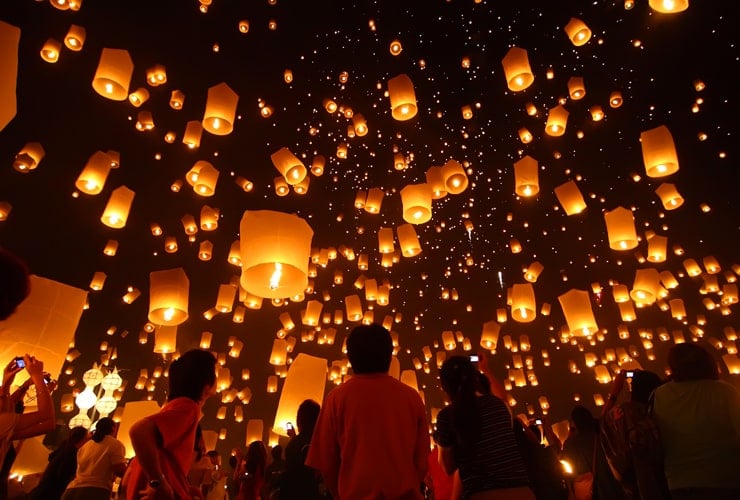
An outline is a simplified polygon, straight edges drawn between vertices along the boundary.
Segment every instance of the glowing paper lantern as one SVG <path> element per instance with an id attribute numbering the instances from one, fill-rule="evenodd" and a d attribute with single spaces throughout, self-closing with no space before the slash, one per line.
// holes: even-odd
<path id="1" fill-rule="evenodd" d="M 154 325 L 175 326 L 187 321 L 188 315 L 189 280 L 182 267 L 165 270 L 150 272 L 150 300 L 148 318 Z"/>
<path id="2" fill-rule="evenodd" d="M 554 190 L 555 194 L 567 216 L 580 214 L 587 206 L 585 201 L 575 181 L 570 180 L 558 186 Z"/>
<path id="3" fill-rule="evenodd" d="M 647 260 L 651 262 L 655 262 L 657 263 L 666 261 L 667 249 L 667 237 L 658 235 L 653 235 L 648 241 L 648 251 Z"/>
<path id="4" fill-rule="evenodd" d="M 618 207 L 613 210 L 604 212 L 604 216 L 607 228 L 610 248 L 614 250 L 628 250 L 633 249 L 638 245 L 638 241 L 634 223 L 634 217 L 631 211 L 622 207 Z"/>
<path id="5" fill-rule="evenodd" d="M 28 142 L 16 155 L 13 162 L 13 168 L 19 172 L 26 173 L 37 168 L 45 153 L 43 146 L 37 142 Z"/>
<path id="6" fill-rule="evenodd" d="M 286 423 L 291 422 L 295 424 L 298 408 L 302 402 L 309 399 L 318 402 L 323 401 L 326 381 L 327 363 L 326 359 L 313 356 L 303 353 L 299 353 L 291 364 L 281 391 L 280 397 L 272 430 L 279 435 L 287 436 Z"/>
<path id="7" fill-rule="evenodd" d="M 263 426 L 264 428 L 264 423 L 262 419 L 251 419 L 247 421 L 246 432 L 246 440 L 245 444 L 248 445 L 253 442 L 258 441 L 263 441 L 264 435 Z"/>
<path id="8" fill-rule="evenodd" d="M 586 92 L 584 82 L 582 77 L 571 77 L 568 81 L 567 85 L 568 87 L 569 95 L 572 100 L 579 100 L 586 96 Z"/>
<path id="9" fill-rule="evenodd" d="M 623 99 L 622 95 L 620 91 L 613 91 L 610 95 L 609 100 L 609 104 L 611 108 L 617 108 L 621 107 L 623 103 Z"/>
<path id="10" fill-rule="evenodd" d="M 176 351 L 177 343 L 177 326 L 166 326 L 162 325 L 155 328 L 155 343 L 153 348 L 153 352 L 163 354 L 171 353 Z"/>
<path id="11" fill-rule="evenodd" d="M 563 29 L 574 46 L 581 46 L 587 43 L 591 36 L 592 32 L 584 22 L 577 18 L 570 18 L 569 22 Z"/>
<path id="12" fill-rule="evenodd" d="M 397 120 L 402 121 L 408 120 L 414 117 L 418 113 L 415 93 L 412 81 L 406 74 L 400 74 L 388 80 L 388 92 L 390 101 L 392 117 Z"/>
<path id="13" fill-rule="evenodd" d="M 686 312 L 685 305 L 683 299 L 680 298 L 670 299 L 669 304 L 671 314 L 674 319 L 681 320 L 686 317 Z"/>
<path id="14" fill-rule="evenodd" d="M 16 87 L 18 76 L 18 50 L 21 30 L 17 27 L 0 20 L 0 132 L 13 119 L 17 111 L 17 106 Z"/>
<path id="15" fill-rule="evenodd" d="M 364 206 L 364 210 L 369 213 L 376 214 L 380 212 L 381 207 L 385 194 L 383 190 L 379 188 L 375 187 L 368 190 L 366 200 Z"/>
<path id="16" fill-rule="evenodd" d="M 527 51 L 525 49 L 517 47 L 511 47 L 502 60 L 502 64 L 508 88 L 512 91 L 522 91 L 529 87 L 534 82 L 534 77 L 529 63 Z"/>
<path id="17" fill-rule="evenodd" d="M 480 346 L 488 350 L 495 350 L 497 343 L 501 327 L 496 321 L 492 320 L 483 324 L 481 335 Z"/>
<path id="18" fill-rule="evenodd" d="M 103 48 L 93 80 L 92 85 L 95 91 L 102 96 L 117 101 L 122 101 L 128 98 L 128 89 L 134 68 L 134 64 L 127 50 L 121 49 Z"/>
<path id="19" fill-rule="evenodd" d="M 460 194 L 468 187 L 468 178 L 461 164 L 456 161 L 451 159 L 446 162 L 441 171 L 445 186 L 446 191 L 451 194 Z"/>
<path id="20" fill-rule="evenodd" d="M 422 224 L 428 222 L 432 217 L 431 209 L 432 199 L 431 192 L 428 184 L 412 184 L 404 187 L 400 192 L 403 209 L 403 219 L 410 224 Z"/>
<path id="21" fill-rule="evenodd" d="M 531 283 L 536 282 L 544 267 L 540 262 L 534 261 L 529 265 L 524 274 L 525 280 Z"/>
<path id="22" fill-rule="evenodd" d="M 534 289 L 530 283 L 524 284 L 513 284 L 511 292 L 511 315 L 514 320 L 518 322 L 522 322 L 526 323 L 534 320 L 536 316 L 536 305 Z"/>
<path id="23" fill-rule="evenodd" d="M 558 298 L 571 334 L 576 335 L 590 335 L 596 332 L 598 328 L 592 311 L 588 292 L 583 290 L 571 289 L 571 290 L 559 296 Z"/>
<path id="24" fill-rule="evenodd" d="M 227 84 L 222 82 L 208 89 L 208 96 L 203 121 L 203 128 L 207 131 L 215 135 L 227 135 L 231 133 L 233 129 L 235 118 L 237 105 L 239 97 Z"/>
<path id="25" fill-rule="evenodd" d="M 268 210 L 246 210 L 240 222 L 240 241 L 242 261 L 241 285 L 247 292 L 262 297 L 274 299 L 291 297 L 303 292 L 308 282 L 308 267 L 313 231 L 306 221 L 294 215 Z"/>
<path id="26" fill-rule="evenodd" d="M 684 199 L 677 190 L 674 184 L 668 183 L 662 183 L 655 191 L 659 197 L 665 210 L 673 210 L 678 208 L 683 205 Z"/>
<path id="27" fill-rule="evenodd" d="M 171 108 L 175 110 L 179 110 L 183 108 L 185 98 L 185 94 L 179 90 L 172 90 L 169 104 Z"/>
<path id="28" fill-rule="evenodd" d="M 427 170 L 425 175 L 428 188 L 430 190 L 432 199 L 441 199 L 447 196 L 448 193 L 446 189 L 445 180 L 443 175 L 441 166 L 432 166 Z"/>
<path id="29" fill-rule="evenodd" d="M 196 171 L 195 177 L 193 183 L 193 191 L 200 196 L 209 197 L 214 195 L 217 182 L 219 175 L 219 171 L 210 163 L 206 161 L 197 161 L 194 165 L 192 170 Z"/>
<path id="30" fill-rule="evenodd" d="M 561 105 L 557 105 L 549 110 L 545 128 L 546 134 L 556 137 L 557 136 L 561 136 L 565 133 L 569 112 Z"/>
<path id="31" fill-rule="evenodd" d="M 629 294 L 637 306 L 650 305 L 656 301 L 660 293 L 661 288 L 660 283 L 660 274 L 655 268 L 648 268 L 646 269 L 637 269 L 636 271 L 632 289 Z"/>
<path id="32" fill-rule="evenodd" d="M 306 309 L 304 314 L 302 318 L 302 324 L 308 326 L 318 326 L 321 313 L 323 308 L 323 304 L 319 301 L 315 300 L 311 300 L 306 303 Z"/>
<path id="33" fill-rule="evenodd" d="M 271 160 L 276 169 L 280 172 L 283 177 L 288 184 L 293 185 L 300 183 L 307 176 L 307 170 L 303 162 L 292 153 L 290 151 L 287 147 L 284 147 L 271 154 Z"/>
<path id="34" fill-rule="evenodd" d="M 657 12 L 669 14 L 682 12 L 689 8 L 689 0 L 649 0 L 648 4 L 651 8 Z"/>
<path id="35" fill-rule="evenodd" d="M 672 174 L 679 170 L 679 165 L 674 142 L 671 134 L 667 127 L 663 125 L 640 133 L 640 139 L 644 164 L 647 176 L 653 178 L 664 177 Z"/>
<path id="36" fill-rule="evenodd" d="M 348 320 L 353 322 L 360 321 L 363 315 L 361 301 L 359 295 L 353 294 L 345 297 L 345 303 L 346 315 Z"/>
<path id="37" fill-rule="evenodd" d="M 72 24 L 68 30 L 67 34 L 65 35 L 64 42 L 65 46 L 69 49 L 76 52 L 82 49 L 85 41 L 86 35 L 86 31 L 84 27 L 77 25 Z"/>
<path id="38" fill-rule="evenodd" d="M 56 63 L 58 60 L 61 48 L 61 42 L 53 38 L 49 38 L 44 44 L 40 52 L 40 55 L 43 60 L 49 63 Z"/>
<path id="39" fill-rule="evenodd" d="M 411 224 L 403 224 L 398 226 L 396 230 L 402 254 L 405 257 L 413 257 L 421 253 L 422 249 L 417 235 L 413 225 Z"/>
<path id="40" fill-rule="evenodd" d="M 232 311 L 233 305 L 237 291 L 235 286 L 231 284 L 220 284 L 216 302 L 216 308 L 219 312 L 224 313 L 228 313 Z"/>
<path id="41" fill-rule="evenodd" d="M 113 228 L 123 228 L 126 224 L 129 213 L 135 194 L 135 192 L 125 186 L 120 186 L 111 192 L 109 200 L 101 217 L 101 222 L 107 226 Z"/>
<path id="42" fill-rule="evenodd" d="M 368 132 L 368 128 L 365 117 L 362 114 L 358 113 L 353 115 L 352 119 L 355 132 L 359 137 L 365 136 Z"/>
<path id="43" fill-rule="evenodd" d="M 379 252 L 382 254 L 391 253 L 394 251 L 394 239 L 393 232 L 392 228 L 381 227 L 378 231 Z"/>
<path id="44" fill-rule="evenodd" d="M 92 195 L 99 194 L 102 190 L 111 167 L 110 157 L 105 153 L 101 151 L 97 151 L 89 158 L 85 166 L 79 175 L 75 183 L 75 187 L 84 193 Z"/>
<path id="45" fill-rule="evenodd" d="M 139 88 L 128 96 L 128 100 L 133 106 L 138 108 L 145 103 L 149 99 L 150 95 L 149 91 L 145 88 L 141 87 L 143 88 Z"/>
<path id="46" fill-rule="evenodd" d="M 525 197 L 535 196 L 539 192 L 538 175 L 538 164 L 537 160 L 528 155 L 514 163 L 515 187 L 515 191 L 517 195 Z"/>

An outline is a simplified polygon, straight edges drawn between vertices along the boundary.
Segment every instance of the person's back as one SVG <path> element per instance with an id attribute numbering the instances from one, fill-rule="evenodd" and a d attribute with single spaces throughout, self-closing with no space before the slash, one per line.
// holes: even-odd
<path id="1" fill-rule="evenodd" d="M 75 427 L 70 432 L 70 437 L 49 455 L 49 462 L 42 475 L 37 485 L 29 494 L 30 500 L 55 500 L 60 498 L 69 483 L 75 476 L 77 465 L 77 450 L 87 441 L 88 431 L 83 427 Z"/>

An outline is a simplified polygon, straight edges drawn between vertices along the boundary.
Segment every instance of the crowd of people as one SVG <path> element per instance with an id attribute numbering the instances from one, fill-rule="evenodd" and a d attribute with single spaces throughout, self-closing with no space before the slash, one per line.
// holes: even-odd
<path id="1" fill-rule="evenodd" d="M 631 500 L 740 500 L 740 390 L 723 380 L 711 352 L 697 343 L 675 344 L 668 354 L 669 380 L 647 370 L 621 371 L 614 380 L 611 392 L 598 419 L 583 405 L 572 408 L 568 437 L 561 443 L 545 416 L 525 422 L 513 415 L 502 384 L 493 374 L 483 352 L 476 365 L 468 356 L 449 356 L 440 367 L 440 384 L 448 403 L 438 414 L 431 430 L 420 393 L 388 374 L 394 350 L 389 330 L 377 324 L 355 326 L 345 342 L 353 376 L 329 392 L 322 402 L 307 399 L 297 408 L 296 429 L 289 429 L 290 440 L 285 449 L 277 445 L 268 452 L 261 440 L 250 443 L 245 451 L 236 448 L 229 457 L 230 471 L 223 470 L 219 453 L 205 448 L 200 422 L 202 406 L 216 391 L 216 358 L 210 351 L 191 349 L 170 363 L 168 401 L 158 412 L 135 422 L 128 433 L 136 456 L 127 463 L 114 421 L 106 417 L 96 421 L 92 433 L 82 427 L 69 430 L 69 437 L 49 457 L 49 464 L 29 499 L 111 499 L 119 476 L 118 499 L 215 499 L 264 500 L 319 499 L 552 500 L 626 499 Z M 0 394 L 0 460 L 4 474 L 0 499 L 7 498 L 7 474 L 15 457 L 14 443 L 50 432 L 55 424 L 50 381 L 41 361 L 26 353 L 5 366 Z M 0 320 L 8 318 L 29 293 L 28 268 L 12 253 L 0 249 Z M 36 412 L 24 411 L 24 394 L 32 385 L 36 392 Z M 29 380 L 11 393 L 13 378 L 24 369 Z"/>

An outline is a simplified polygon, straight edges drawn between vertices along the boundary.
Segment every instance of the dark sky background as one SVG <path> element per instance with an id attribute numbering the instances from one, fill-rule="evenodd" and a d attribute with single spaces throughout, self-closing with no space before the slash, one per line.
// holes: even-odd
<path id="1" fill-rule="evenodd" d="M 736 80 L 738 4 L 729 1 L 692 2 L 687 12 L 661 15 L 640 0 L 628 11 L 623 2 L 366 1 L 213 1 L 206 14 L 195 0 L 86 0 L 79 11 L 59 11 L 48 2 L 5 0 L 0 18 L 21 28 L 17 116 L 0 134 L 0 199 L 13 205 L 8 221 L 0 222 L 0 242 L 26 259 L 34 273 L 87 290 L 94 272 L 108 274 L 104 290 L 89 293 L 89 306 L 76 331 L 76 346 L 82 353 L 61 385 L 79 377 L 100 355 L 101 340 L 118 351 L 111 365 L 120 368 L 127 384 L 122 401 L 135 401 L 148 397 L 146 391 L 133 388 L 140 369 L 166 366 L 170 359 L 152 353 L 153 335 L 145 346 L 137 342 L 147 320 L 149 272 L 183 266 L 190 280 L 190 318 L 178 330 L 178 350 L 196 347 L 203 331 L 214 332 L 212 350 L 226 353 L 231 335 L 244 341 L 239 359 L 228 358 L 234 389 L 248 386 L 254 395 L 235 424 L 232 407 L 225 421 L 216 420 L 219 397 L 206 404 L 203 427 L 229 430 L 224 448 L 243 445 L 246 421 L 253 417 L 272 425 L 279 394 L 266 394 L 267 376 L 275 373 L 268 361 L 280 314 L 288 310 L 301 331 L 300 312 L 306 302 L 275 307 L 266 300 L 261 310 L 247 310 L 243 324 L 234 324 L 230 313 L 206 321 L 202 313 L 214 306 L 219 286 L 240 275 L 226 259 L 231 243 L 239 238 L 239 222 L 245 210 L 269 209 L 301 215 L 314 229 L 313 248 L 342 246 L 368 255 L 371 268 L 359 272 L 356 262 L 338 256 L 314 280 L 314 294 L 306 298 L 323 301 L 323 312 L 344 308 L 343 297 L 356 292 L 352 283 L 361 274 L 393 285 L 388 306 L 375 306 L 375 321 L 388 315 L 403 314 L 393 328 L 399 337 L 401 369 L 412 369 L 424 346 L 438 352 L 443 330 L 461 331 L 477 350 L 483 325 L 506 307 L 506 288 L 524 282 L 522 271 L 535 259 L 545 266 L 535 286 L 538 317 L 531 323 L 503 323 L 492 365 L 495 374 L 504 380 L 516 354 L 530 358 L 538 385 L 512 389 L 516 413 L 539 413 L 538 397 L 547 396 L 553 421 L 565 419 L 579 394 L 583 404 L 598 413 L 593 394 L 607 395 L 610 385 L 598 384 L 584 354 L 593 353 L 614 373 L 618 363 L 605 361 L 609 349 L 624 348 L 644 368 L 664 374 L 667 351 L 679 330 L 688 340 L 701 325 L 705 337 L 717 339 L 717 358 L 733 349 L 724 332 L 740 329 L 736 305 L 711 310 L 702 301 L 721 302 L 719 293 L 700 294 L 704 278 L 687 276 L 682 261 L 714 256 L 720 264 L 719 287 L 737 278 L 739 249 Z M 434 201 L 432 221 L 416 227 L 424 251 L 418 256 L 381 268 L 376 231 L 403 223 L 399 191 L 406 185 L 425 182 L 425 171 L 452 158 L 469 166 L 469 186 L 465 192 Z M 683 298 L 689 315 L 682 322 L 656 304 L 637 311 L 637 320 L 624 322 L 612 297 L 611 283 L 633 284 L 636 270 L 650 267 L 670 272 L 680 281 L 664 301 Z M 126 48 L 136 65 L 128 91 L 146 86 L 152 96 L 140 109 L 96 94 L 91 84 L 102 48 Z M 181 141 L 186 122 L 203 118 L 208 88 L 225 81 L 238 95 L 237 119 L 233 133 L 217 137 L 204 131 L 199 149 L 189 150 Z M 326 156 L 326 173 L 311 178 L 308 194 L 277 197 L 270 154 L 286 146 L 308 166 L 316 155 Z M 645 176 L 639 138 L 641 132 L 664 124 L 673 133 L 681 170 L 665 179 Z M 588 290 L 599 329 L 593 339 L 559 337 L 565 321 L 557 297 L 571 289 Z M 121 167 L 111 171 L 101 194 L 75 196 L 75 179 L 93 152 L 113 150 L 120 152 Z M 610 251 L 603 212 L 622 206 L 633 210 L 640 243 L 634 251 Z M 418 116 L 403 123 L 390 117 L 387 80 L 405 72 L 415 84 Z M 517 93 L 508 92 L 500 60 L 512 45 L 526 49 L 535 78 L 532 87 Z M 215 197 L 198 197 L 186 183 L 178 193 L 169 189 L 197 160 L 208 160 L 220 171 Z M 136 193 L 126 227 L 115 231 L 99 221 L 111 190 L 124 184 Z M 514 192 L 513 162 L 528 154 L 538 160 L 540 194 L 520 199 Z M 38 53 L 48 37 L 62 41 L 71 24 L 83 26 L 88 34 L 82 51 L 62 50 L 58 63 L 49 64 Z M 293 355 L 304 352 L 332 361 L 344 359 L 340 346 L 353 324 L 339 325 L 334 345 L 298 341 Z M 552 190 L 568 180 L 575 180 L 589 207 L 580 215 L 566 216 Z M 189 243 L 180 220 L 186 213 L 198 218 L 202 205 L 220 208 L 217 231 L 199 231 Z M 27 142 L 41 142 L 47 154 L 33 172 L 20 173 L 11 167 L 16 154 Z M 366 117 L 370 132 L 364 137 L 347 137 L 350 120 L 321 106 L 326 97 Z M 543 132 L 548 110 L 562 97 L 570 114 L 565 135 L 551 138 Z M 430 373 L 416 372 L 429 410 L 443 404 L 434 357 L 429 361 Z M 669 250 L 665 263 L 639 262 L 647 253 L 646 230 L 668 237 Z M 370 214 L 353 206 L 357 191 L 380 187 L 386 194 L 379 214 Z M 663 182 L 675 183 L 686 203 L 678 210 L 664 210 L 654 190 Z M 587 45 L 576 47 L 562 29 L 571 17 L 582 19 L 594 33 Z M 164 253 L 164 237 L 152 237 L 150 223 L 159 223 L 167 236 L 177 236 L 179 250 Z M 166 67 L 167 84 L 148 87 L 145 71 L 158 64 Z M 584 77 L 586 97 L 568 100 L 567 82 L 573 76 Z M 137 111 L 151 111 L 156 127 L 147 133 L 135 130 Z M 522 334 L 531 340 L 531 351 L 512 353 L 502 344 L 507 334 L 517 346 Z M 215 245 L 209 263 L 197 259 L 199 241 L 210 240 Z M 393 169 L 394 148 L 411 160 L 404 172 Z M 187 95 L 182 111 L 168 105 L 172 89 Z M 120 300 L 129 285 L 143 294 L 130 306 Z M 588 109 L 598 103 L 607 115 L 601 123 L 591 121 Z M 607 102 L 612 91 L 621 91 L 625 103 L 615 110 Z M 252 192 L 245 192 L 234 182 L 239 175 L 255 183 Z M 109 239 L 120 242 L 114 258 L 102 254 Z M 526 126 L 535 137 L 522 145 L 516 131 Z M 344 161 L 334 155 L 340 142 L 349 144 L 349 155 Z M 269 119 L 259 116 L 259 101 L 275 108 Z M 403 44 L 403 52 L 391 56 L 389 45 L 396 38 Z M 164 378 L 150 396 L 163 402 Z M 462 105 L 472 105 L 475 116 L 463 120 Z M 620 340 L 616 328 L 626 324 L 631 337 Z M 443 290 L 455 290 L 459 300 L 442 299 Z M 345 283 L 335 286 L 334 271 L 342 270 Z M 249 382 L 237 377 L 244 367 L 252 370 Z M 509 242 L 518 239 L 522 252 L 512 253 Z M 173 144 L 163 141 L 168 130 L 178 135 Z M 540 315 L 541 305 L 551 303 L 551 315 Z M 534 117 L 524 107 L 533 102 L 539 112 Z M 653 349 L 646 349 L 642 337 L 652 336 Z M 292 70 L 294 81 L 284 82 L 284 70 Z M 238 30 L 240 20 L 249 21 L 247 33 Z M 575 361 L 580 373 L 570 373 L 569 361 Z M 468 233 L 463 223 L 469 217 L 474 229 Z M 593 293 L 592 283 L 604 287 L 601 294 Z"/>

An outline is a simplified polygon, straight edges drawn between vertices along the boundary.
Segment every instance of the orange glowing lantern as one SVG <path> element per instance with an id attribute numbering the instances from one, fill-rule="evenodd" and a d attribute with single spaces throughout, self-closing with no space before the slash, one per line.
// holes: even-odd
<path id="1" fill-rule="evenodd" d="M 300 183 L 304 179 L 307 174 L 307 170 L 303 162 L 294 155 L 286 146 L 271 154 L 272 163 L 281 174 L 287 183 L 292 185 Z"/>
<path id="2" fill-rule="evenodd" d="M 169 104 L 171 108 L 175 110 L 179 110 L 183 108 L 185 98 L 185 94 L 180 90 L 173 90 L 170 97 Z"/>
<path id="3" fill-rule="evenodd" d="M 98 195 L 102 190 L 111 167 L 110 157 L 105 153 L 101 151 L 97 151 L 89 158 L 85 166 L 78 177 L 75 183 L 75 187 L 84 193 L 92 195 Z"/>
<path id="4" fill-rule="evenodd" d="M 679 165 L 675 146 L 672 135 L 666 126 L 660 126 L 640 133 L 640 139 L 643 158 L 647 176 L 653 178 L 665 177 L 674 173 L 679 170 Z"/>
<path id="5" fill-rule="evenodd" d="M 628 250 L 633 249 L 638 245 L 638 241 L 634 223 L 634 217 L 631 211 L 622 207 L 618 207 L 613 210 L 604 212 L 604 216 L 607 228 L 610 248 L 614 250 Z"/>
<path id="6" fill-rule="evenodd" d="M 176 326 L 186 321 L 188 316 L 189 280 L 182 268 L 164 270 L 150 272 L 150 299 L 148 320 L 157 325 Z"/>
<path id="7" fill-rule="evenodd" d="M 403 257 L 413 257 L 417 255 L 422 251 L 417 234 L 412 224 L 402 224 L 397 227 L 397 234 Z"/>
<path id="8" fill-rule="evenodd" d="M 554 191 L 567 216 L 576 215 L 586 209 L 586 203 L 575 181 L 571 180 L 555 188 Z"/>
<path id="9" fill-rule="evenodd" d="M 448 193 L 446 189 L 445 180 L 442 170 L 444 168 L 440 166 L 431 166 L 426 172 L 425 176 L 426 178 L 426 183 L 431 193 L 431 199 L 441 199 L 447 196 Z"/>
<path id="10" fill-rule="evenodd" d="M 119 49 L 103 48 L 93 80 L 92 85 L 95 91 L 102 96 L 117 101 L 127 100 L 129 84 L 134 70 L 134 64 L 127 50 Z"/>
<path id="11" fill-rule="evenodd" d="M 394 250 L 394 239 L 393 232 L 392 228 L 380 227 L 378 231 L 379 252 L 382 254 L 392 253 Z"/>
<path id="12" fill-rule="evenodd" d="M 670 14 L 682 12 L 689 8 L 689 0 L 649 0 L 648 5 L 649 3 L 650 8 L 656 11 L 656 12 Z"/>
<path id="13" fill-rule="evenodd" d="M 196 120 L 191 120 L 186 123 L 186 127 L 183 136 L 182 143 L 186 145 L 189 149 L 195 149 L 199 147 L 201 142 L 202 132 L 203 128 L 201 122 Z"/>
<path id="14" fill-rule="evenodd" d="M 530 66 L 527 52 L 525 49 L 513 46 L 509 49 L 502 61 L 502 65 L 509 90 L 517 92 L 524 90 L 530 86 L 535 79 Z"/>
<path id="15" fill-rule="evenodd" d="M 383 190 L 377 187 L 373 187 L 368 190 L 366 200 L 364 206 L 365 211 L 372 214 L 376 214 L 380 212 L 381 207 L 385 194 Z"/>
<path id="16" fill-rule="evenodd" d="M 571 18 L 564 28 L 564 30 L 574 46 L 581 46 L 587 43 L 591 37 L 592 33 L 586 24 L 581 20 L 577 18 Z"/>
<path id="17" fill-rule="evenodd" d="M 592 311 L 588 292 L 583 290 L 571 289 L 571 290 L 559 296 L 559 301 L 568 325 L 571 335 L 590 335 L 596 332 L 598 328 Z"/>
<path id="18" fill-rule="evenodd" d="M 361 320 L 363 315 L 361 301 L 359 295 L 353 294 L 345 297 L 345 302 L 346 316 L 348 321 L 356 322 Z"/>
<path id="19" fill-rule="evenodd" d="M 653 268 L 648 268 L 644 269 L 637 269 L 635 275 L 633 284 L 633 288 L 630 292 L 630 296 L 638 307 L 652 304 L 656 301 L 660 294 L 661 289 L 659 272 Z"/>
<path id="20" fill-rule="evenodd" d="M 561 136 L 565 133 L 569 112 L 561 105 L 557 105 L 549 110 L 545 128 L 546 135 L 547 134 L 554 137 Z"/>
<path id="21" fill-rule="evenodd" d="M 365 117 L 362 114 L 358 113 L 353 115 L 352 119 L 355 132 L 358 137 L 366 136 L 368 132 L 368 128 Z"/>
<path id="22" fill-rule="evenodd" d="M 112 191 L 108 202 L 101 217 L 101 222 L 109 227 L 118 229 L 123 228 L 126 224 L 135 193 L 125 186 L 120 186 Z"/>
<path id="23" fill-rule="evenodd" d="M 539 192 L 538 175 L 538 164 L 537 160 L 528 155 L 514 163 L 515 185 L 515 191 L 517 195 L 525 197 L 535 196 Z"/>
<path id="24" fill-rule="evenodd" d="M 674 184 L 668 183 L 662 183 L 655 191 L 659 197 L 665 210 L 673 210 L 678 208 L 683 205 L 684 199 L 677 190 Z"/>
<path id="25" fill-rule="evenodd" d="M 164 354 L 171 353 L 176 351 L 177 337 L 177 326 L 164 326 L 162 325 L 155 328 L 155 341 L 153 349 L 154 353 Z"/>
<path id="26" fill-rule="evenodd" d="M 273 432 L 285 436 L 287 432 L 286 424 L 295 420 L 298 409 L 301 403 L 308 399 L 316 401 L 322 401 L 324 395 L 326 380 L 327 363 L 326 359 L 299 353 L 291 364 L 282 388 L 273 426 Z"/>
<path id="27" fill-rule="evenodd" d="M 579 100 L 586 96 L 586 92 L 584 82 L 582 77 L 571 77 L 567 83 L 569 95 L 572 100 Z"/>
<path id="28" fill-rule="evenodd" d="M 441 171 L 444 180 L 446 191 L 451 194 L 460 194 L 468 187 L 468 178 L 461 164 L 456 161 L 451 159 L 446 162 Z"/>
<path id="29" fill-rule="evenodd" d="M 400 192 L 403 209 L 403 219 L 410 224 L 422 224 L 428 222 L 431 218 L 432 214 L 431 210 L 432 198 L 430 189 L 428 184 L 412 184 L 404 187 Z"/>
<path id="30" fill-rule="evenodd" d="M 525 323 L 533 321 L 536 316 L 536 305 L 534 289 L 530 282 L 525 284 L 513 284 L 511 291 L 511 316 L 515 321 Z"/>
<path id="31" fill-rule="evenodd" d="M 611 108 L 618 108 L 622 106 L 623 102 L 623 97 L 620 91 L 612 91 L 609 97 L 609 104 Z"/>
<path id="32" fill-rule="evenodd" d="M 222 82 L 208 89 L 208 94 L 206 106 L 202 124 L 204 129 L 214 135 L 227 135 L 231 133 L 233 129 L 235 119 L 236 109 L 239 97 L 227 84 Z"/>
<path id="33" fill-rule="evenodd" d="M 495 350 L 497 343 L 501 327 L 496 321 L 490 320 L 492 321 L 484 322 L 481 335 L 480 346 L 488 350 Z"/>
<path id="34" fill-rule="evenodd" d="M 40 55 L 43 60 L 49 63 L 55 63 L 58 61 L 61 48 L 61 42 L 53 38 L 49 38 L 44 44 L 40 52 Z"/>
<path id="35" fill-rule="evenodd" d="M 213 196 L 215 193 L 216 186 L 219 175 L 219 171 L 209 162 L 201 160 L 195 163 L 192 170 L 197 172 L 196 177 L 193 183 L 193 189 L 195 193 L 201 196 L 208 197 Z"/>
<path id="36" fill-rule="evenodd" d="M 65 45 L 69 50 L 77 52 L 82 49 L 85 41 L 86 35 L 86 31 L 84 27 L 77 25 L 72 24 L 68 30 L 67 34 L 65 35 L 64 42 Z"/>
<path id="37" fill-rule="evenodd" d="M 35 170 L 45 155 L 44 147 L 39 142 L 28 142 L 16 155 L 13 162 L 13 167 L 17 172 L 26 173 Z"/>
<path id="38" fill-rule="evenodd" d="M 658 235 L 653 235 L 648 241 L 648 251 L 647 260 L 651 262 L 659 263 L 666 261 L 667 251 L 667 237 Z"/>
<path id="39" fill-rule="evenodd" d="M 414 117 L 418 111 L 413 83 L 407 74 L 400 74 L 388 80 L 388 92 L 390 101 L 392 117 L 397 120 L 402 121 L 408 120 Z"/>
<path id="40" fill-rule="evenodd" d="M 544 267 L 539 261 L 533 261 L 527 268 L 524 274 L 525 280 L 531 283 L 536 282 L 539 276 L 544 269 Z"/>

